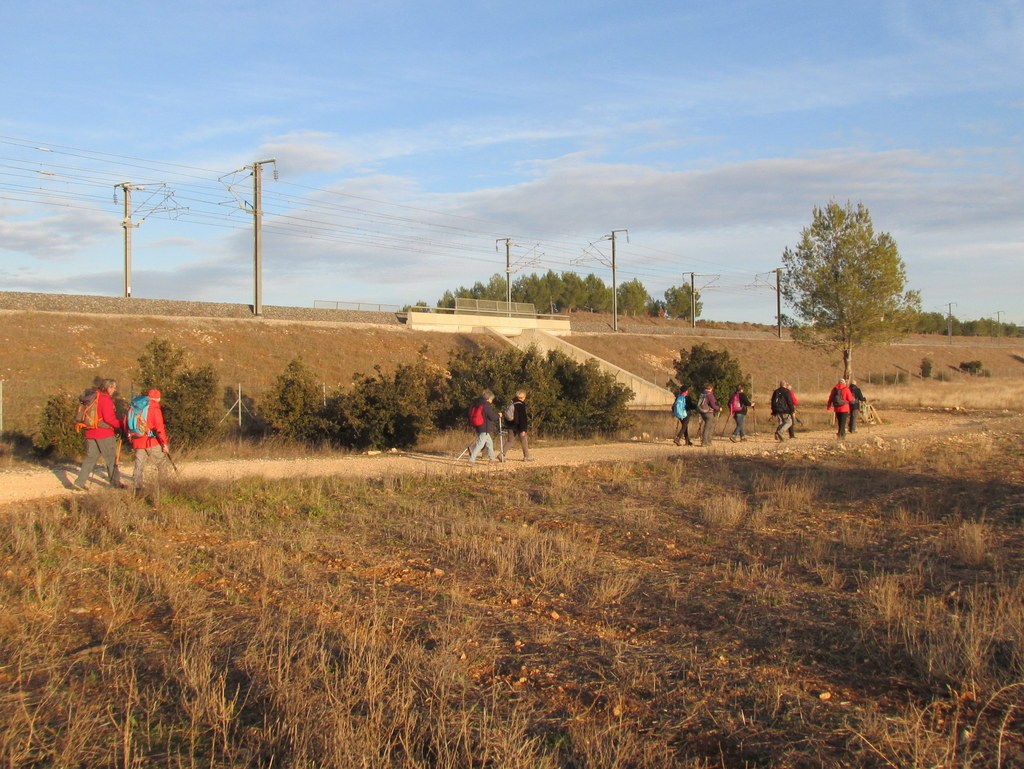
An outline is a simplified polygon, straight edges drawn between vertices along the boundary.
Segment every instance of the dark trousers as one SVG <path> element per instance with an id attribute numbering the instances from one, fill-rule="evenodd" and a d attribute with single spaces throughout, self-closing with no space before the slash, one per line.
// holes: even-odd
<path id="1" fill-rule="evenodd" d="M 851 414 L 848 412 L 837 412 L 838 431 L 837 435 L 840 440 L 846 438 L 847 429 L 850 419 Z"/>
<path id="2" fill-rule="evenodd" d="M 686 445 L 690 445 L 691 441 L 688 430 L 688 425 L 690 418 L 689 414 L 684 418 L 677 418 L 679 426 L 675 435 L 674 439 L 677 443 L 681 440 L 685 440 Z"/>

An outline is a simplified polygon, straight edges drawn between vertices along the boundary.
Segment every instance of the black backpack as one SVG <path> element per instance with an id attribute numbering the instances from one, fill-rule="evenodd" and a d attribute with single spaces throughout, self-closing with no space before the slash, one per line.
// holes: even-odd
<path id="1" fill-rule="evenodd" d="M 783 388 L 779 388 L 772 394 L 771 409 L 773 414 L 784 414 L 791 412 L 790 404 L 786 392 Z"/>

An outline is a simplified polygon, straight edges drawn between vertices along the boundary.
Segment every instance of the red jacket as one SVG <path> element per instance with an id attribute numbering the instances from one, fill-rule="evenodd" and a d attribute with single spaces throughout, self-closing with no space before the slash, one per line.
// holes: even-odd
<path id="1" fill-rule="evenodd" d="M 131 442 L 134 449 L 145 449 L 168 444 L 168 440 L 160 402 L 151 398 L 147 415 L 147 427 L 151 435 L 132 438 Z"/>
<path id="2" fill-rule="evenodd" d="M 106 392 L 102 390 L 97 390 L 97 414 L 99 422 L 98 427 L 85 430 L 85 438 L 97 440 L 113 437 L 122 427 L 122 423 L 117 417 L 112 397 Z"/>
<path id="3" fill-rule="evenodd" d="M 847 385 L 843 385 L 837 384 L 830 392 L 828 399 L 827 410 L 833 410 L 837 413 L 850 413 L 850 404 L 856 399 Z M 843 405 L 837 406 L 832 405 L 837 391 L 839 392 L 840 397 L 845 401 Z"/>

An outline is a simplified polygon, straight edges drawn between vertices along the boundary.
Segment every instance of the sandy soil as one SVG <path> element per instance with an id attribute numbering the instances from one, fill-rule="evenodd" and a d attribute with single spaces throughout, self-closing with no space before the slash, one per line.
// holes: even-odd
<path id="1" fill-rule="evenodd" d="M 473 466 L 447 455 L 406 452 L 390 452 L 368 455 L 331 457 L 311 456 L 305 458 L 187 461 L 177 460 L 181 477 L 230 481 L 245 477 L 286 478 L 334 475 L 348 477 L 379 477 L 419 473 L 426 474 L 500 472 L 509 473 L 525 467 L 572 466 L 611 461 L 641 461 L 694 452 L 710 452 L 720 456 L 787 454 L 809 459 L 865 447 L 884 448 L 893 442 L 940 434 L 980 432 L 998 424 L 1002 419 L 962 413 L 899 414 L 882 425 L 864 425 L 840 446 L 831 431 L 801 431 L 796 439 L 779 444 L 765 428 L 741 444 L 718 437 L 724 425 L 724 418 L 719 418 L 715 440 L 709 448 L 674 446 L 670 440 L 615 442 L 545 448 L 542 441 L 531 449 L 536 461 L 525 465 L 518 448 L 511 449 L 506 463 L 488 463 L 484 457 Z M 64 464 L 0 472 L 0 506 L 31 500 L 64 496 L 80 493 L 69 488 L 78 471 L 78 466 Z M 108 488 L 94 473 L 90 493 Z M 131 464 L 122 463 L 122 474 L 130 481 Z"/>

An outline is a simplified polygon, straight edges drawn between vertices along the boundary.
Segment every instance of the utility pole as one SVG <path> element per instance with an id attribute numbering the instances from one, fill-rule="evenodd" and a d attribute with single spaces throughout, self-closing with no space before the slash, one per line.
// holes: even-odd
<path id="1" fill-rule="evenodd" d="M 996 311 L 997 319 L 997 331 L 996 335 L 1001 337 L 1003 334 L 1001 319 L 1001 315 L 1004 314 L 1004 311 L 1000 310 Z"/>
<path id="2" fill-rule="evenodd" d="M 947 329 L 948 343 L 951 347 L 952 343 L 952 323 L 953 319 L 952 314 L 952 308 L 958 303 L 952 302 L 948 303 L 947 325 Z"/>
<path id="3" fill-rule="evenodd" d="M 496 244 L 503 241 L 505 245 L 506 267 L 506 292 L 507 316 L 511 318 L 511 305 L 512 301 L 511 288 L 511 261 L 510 257 L 511 253 L 511 238 L 497 239 Z"/>
<path id="4" fill-rule="evenodd" d="M 695 273 L 691 271 L 690 276 L 691 297 L 690 295 L 691 313 L 691 328 L 695 330 L 696 318 L 696 309 L 695 286 Z"/>
<path id="5" fill-rule="evenodd" d="M 612 291 L 613 291 L 612 301 L 613 307 L 613 331 L 618 331 L 617 314 L 617 294 L 616 271 L 616 234 L 620 232 L 626 233 L 628 243 L 628 229 L 613 229 L 610 234 L 611 246 Z"/>
<path id="6" fill-rule="evenodd" d="M 124 244 L 124 298 L 130 298 L 132 293 L 131 276 L 131 230 L 140 225 L 132 223 L 131 204 L 131 191 L 136 190 L 144 190 L 143 186 L 137 186 L 125 182 L 115 186 L 115 203 L 116 201 L 116 188 L 123 189 L 124 199 L 124 213 L 122 221 L 122 225 L 124 232 L 123 240 Z"/>
<path id="7" fill-rule="evenodd" d="M 252 171 L 253 179 L 253 204 L 251 212 L 254 219 L 254 292 L 253 315 L 262 316 L 262 238 L 261 234 L 263 213 L 261 204 L 262 184 L 262 165 L 277 164 L 275 158 L 255 162 L 250 166 L 244 167 Z M 277 177 L 276 165 L 275 165 L 275 180 Z"/>
<path id="8" fill-rule="evenodd" d="M 782 340 L 782 325 L 781 302 L 781 268 L 776 268 L 776 285 L 777 307 L 777 330 L 778 338 Z"/>

